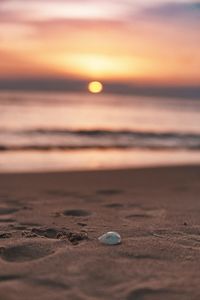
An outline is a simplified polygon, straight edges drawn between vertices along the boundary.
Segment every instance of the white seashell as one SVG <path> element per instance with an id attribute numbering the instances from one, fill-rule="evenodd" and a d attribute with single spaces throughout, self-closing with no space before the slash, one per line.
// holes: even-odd
<path id="1" fill-rule="evenodd" d="M 99 237 L 98 239 L 101 243 L 109 245 L 116 245 L 121 243 L 121 236 L 116 232 L 111 232 L 113 231 L 109 232 L 108 232 Z"/>

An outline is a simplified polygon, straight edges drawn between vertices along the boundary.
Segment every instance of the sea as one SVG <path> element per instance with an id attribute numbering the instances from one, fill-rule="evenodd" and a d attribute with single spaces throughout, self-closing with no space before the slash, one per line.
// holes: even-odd
<path id="1" fill-rule="evenodd" d="M 108 169 L 134 168 L 173 165 L 200 164 L 200 99 L 191 99 L 147 97 L 129 95 L 73 93 L 65 92 L 30 92 L 2 91 L 0 95 L 0 172 L 35 172 Z"/>

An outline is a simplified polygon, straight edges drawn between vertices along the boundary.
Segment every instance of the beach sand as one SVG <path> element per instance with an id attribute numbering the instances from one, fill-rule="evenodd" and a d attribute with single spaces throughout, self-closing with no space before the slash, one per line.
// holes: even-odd
<path id="1" fill-rule="evenodd" d="M 39 174 L 0 174 L 0 300 L 34 300 L 38 299 L 47 300 L 81 300 L 86 299 L 93 300 L 97 299 L 156 300 L 174 299 L 187 300 L 200 299 L 200 167 L 189 166 L 185 167 L 173 167 L 112 171 L 79 172 Z M 122 245 L 108 246 L 100 244 L 97 239 L 101 234 L 113 230 L 119 232 L 122 237 Z"/>

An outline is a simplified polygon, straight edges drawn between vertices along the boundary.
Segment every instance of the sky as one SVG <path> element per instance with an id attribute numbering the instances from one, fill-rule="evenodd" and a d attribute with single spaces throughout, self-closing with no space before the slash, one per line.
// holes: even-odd
<path id="1" fill-rule="evenodd" d="M 198 86 L 200 82 L 200 1 L 188 0 L 99 0 L 0 0 L 0 81 L 10 81 L 21 78 L 39 79 L 44 78 L 66 78 L 66 80 L 93 80 L 152 85 Z"/>

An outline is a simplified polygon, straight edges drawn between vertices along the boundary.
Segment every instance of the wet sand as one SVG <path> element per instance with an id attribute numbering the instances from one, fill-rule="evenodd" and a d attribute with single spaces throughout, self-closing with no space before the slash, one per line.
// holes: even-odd
<path id="1" fill-rule="evenodd" d="M 49 300 L 117 299 L 122 300 L 177 300 L 200 300 L 200 167 L 189 166 L 185 167 L 173 167 L 112 171 L 57 173 L 35 174 L 0 174 L 0 300 L 34 300 L 38 299 Z M 113 229 L 122 235 L 122 245 L 108 246 L 100 244 L 96 238 L 102 234 Z"/>

